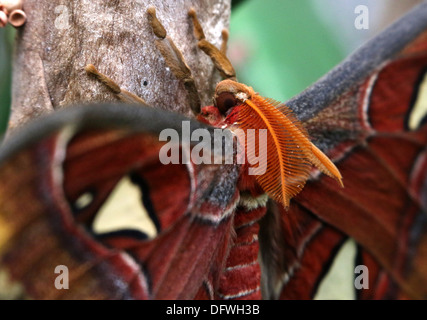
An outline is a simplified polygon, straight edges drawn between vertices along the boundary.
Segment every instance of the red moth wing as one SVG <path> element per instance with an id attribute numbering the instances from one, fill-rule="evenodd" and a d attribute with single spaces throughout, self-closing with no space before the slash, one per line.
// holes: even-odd
<path id="1" fill-rule="evenodd" d="M 358 252 L 356 259 L 356 264 L 366 266 L 369 271 L 369 290 L 356 290 L 357 299 L 371 300 L 390 299 L 410 299 L 410 296 L 406 294 L 400 288 L 393 280 L 393 279 L 378 263 L 375 258 L 364 249 L 359 247 Z"/>
<path id="2" fill-rule="evenodd" d="M 372 273 L 377 282 L 366 292 L 359 294 L 359 298 L 427 298 L 427 254 L 426 161 L 427 127 L 424 120 L 427 111 L 422 103 L 423 87 L 427 65 L 426 27 L 427 5 L 423 3 L 383 33 L 356 52 L 340 65 L 299 96 L 287 103 L 303 121 L 314 143 L 322 149 L 336 164 L 343 177 L 345 188 L 340 188 L 315 172 L 303 191 L 294 199 L 288 212 L 282 215 L 298 215 L 303 210 L 310 213 L 311 219 L 318 220 L 328 229 L 332 227 L 355 239 L 360 246 L 361 256 L 368 266 L 372 266 Z M 300 240 L 297 262 L 284 262 L 277 276 L 281 284 L 275 293 L 284 298 L 313 297 L 315 291 L 311 290 L 307 295 L 307 290 L 293 294 L 296 282 L 310 274 L 308 263 L 314 263 L 305 257 L 311 254 L 310 248 L 321 243 L 328 245 L 334 236 L 322 239 L 311 236 Z M 330 265 L 323 262 L 323 272 L 319 272 L 319 281 Z M 282 229 L 286 233 L 286 218 L 283 218 Z M 306 229 L 304 225 L 295 228 Z M 325 260 L 319 256 L 319 263 Z"/>
<path id="3" fill-rule="evenodd" d="M 303 207 L 293 204 L 291 214 L 280 204 L 270 201 L 268 208 L 268 212 L 264 219 L 260 221 L 261 226 L 260 239 L 263 274 L 268 276 L 264 285 L 264 293 L 267 298 L 294 299 L 312 299 L 315 295 L 322 277 L 333 260 L 336 253 L 346 239 L 346 235 L 334 228 L 325 224 Z M 282 273 L 277 273 L 277 270 L 286 270 Z M 282 291 L 282 283 L 286 284 Z M 276 296 L 280 291 L 280 295 Z"/>
<path id="4" fill-rule="evenodd" d="M 228 165 L 160 164 L 158 151 L 165 143 L 159 141 L 159 132 L 164 128 L 173 128 L 180 132 L 182 120 L 189 120 L 177 115 L 141 107 L 102 105 L 63 111 L 38 121 L 7 141 L 0 156 L 0 217 L 1 223 L 0 251 L 1 267 L 16 281 L 22 284 L 27 296 L 38 299 L 185 299 L 194 298 L 204 284 L 211 269 L 215 267 L 221 269 L 229 249 L 233 210 L 238 197 L 235 184 L 239 171 L 239 166 Z M 157 236 L 149 238 L 140 230 L 122 229 L 114 232 L 94 233 L 93 221 L 98 211 L 118 182 L 123 176 L 130 176 L 131 181 L 142 191 L 142 201 L 157 230 Z M 68 266 L 70 278 L 68 290 L 55 290 L 55 266 Z M 205 126 L 191 121 L 191 130 Z M 81 202 L 82 195 L 90 200 Z"/>

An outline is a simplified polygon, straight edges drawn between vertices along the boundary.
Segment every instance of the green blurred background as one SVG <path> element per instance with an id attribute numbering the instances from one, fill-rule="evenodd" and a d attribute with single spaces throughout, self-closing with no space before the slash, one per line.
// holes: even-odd
<path id="1" fill-rule="evenodd" d="M 336 65 L 353 51 L 384 28 L 410 8 L 421 1 L 417 0 L 305 0 L 248 0 L 237 1 L 232 13 L 230 32 L 231 39 L 229 50 L 230 57 L 237 70 L 238 80 L 251 86 L 263 95 L 281 101 L 285 101 L 297 94 L 314 82 Z M 355 28 L 355 20 L 358 15 L 354 9 L 359 5 L 365 5 L 369 11 L 369 28 L 360 30 Z"/>
<path id="2" fill-rule="evenodd" d="M 312 1 L 286 1 L 268 0 L 258 1 L 254 0 L 243 3 L 236 7 L 231 18 L 229 53 L 236 67 L 239 81 L 251 85 L 264 96 L 273 97 L 277 100 L 283 101 L 298 93 L 304 88 L 340 61 L 345 54 L 338 44 L 339 40 L 333 36 L 322 22 L 313 5 Z"/>

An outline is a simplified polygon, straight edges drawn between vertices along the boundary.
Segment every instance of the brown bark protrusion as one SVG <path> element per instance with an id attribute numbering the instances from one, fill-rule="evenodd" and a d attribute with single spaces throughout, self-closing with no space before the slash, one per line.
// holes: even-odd
<path id="1" fill-rule="evenodd" d="M 195 80 L 203 105 L 210 104 L 215 85 L 220 78 L 209 58 L 197 46 L 188 12 L 189 8 L 194 7 L 206 33 L 206 38 L 220 48 L 222 40 L 221 34 L 222 28 L 228 28 L 230 9 L 230 0 L 211 0 L 197 1 L 193 0 L 175 1 L 146 0 L 124 1 L 79 0 L 69 1 L 55 0 L 49 1 L 25 0 L 23 8 L 27 16 L 27 22 L 19 31 L 15 49 L 12 96 L 12 108 L 9 126 L 9 130 L 13 130 L 32 119 L 58 109 L 84 102 L 103 101 L 116 101 L 114 94 L 85 72 L 84 67 L 88 64 L 94 64 L 100 71 L 115 80 L 122 88 L 134 93 L 141 97 L 152 106 L 175 111 L 192 116 L 184 84 L 175 78 L 171 71 L 166 67 L 165 62 L 155 45 L 156 38 L 149 24 L 147 10 L 150 5 L 156 6 L 158 17 L 177 46 L 182 52 Z"/>

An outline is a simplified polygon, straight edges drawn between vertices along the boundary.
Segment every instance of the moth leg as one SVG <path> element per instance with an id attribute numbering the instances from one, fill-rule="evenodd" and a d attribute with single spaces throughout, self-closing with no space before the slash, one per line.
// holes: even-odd
<path id="1" fill-rule="evenodd" d="M 147 11 L 150 23 L 154 33 L 159 39 L 155 41 L 156 46 L 164 58 L 167 66 L 168 66 L 176 78 L 183 81 L 186 90 L 188 95 L 191 109 L 196 116 L 200 113 L 201 103 L 197 88 L 190 69 L 186 63 L 181 51 L 177 48 L 172 39 L 168 36 L 165 29 L 157 17 L 155 8 L 152 5 Z"/>
<path id="2" fill-rule="evenodd" d="M 220 49 L 217 48 L 212 44 L 206 40 L 203 30 L 197 17 L 196 12 L 192 7 L 188 13 L 192 20 L 194 28 L 194 32 L 196 37 L 198 41 L 198 47 L 208 55 L 211 59 L 215 66 L 219 71 L 224 78 L 236 81 L 236 76 L 235 71 L 231 63 L 227 57 L 226 53 L 228 37 L 228 31 L 224 29 L 222 32 L 223 41 Z"/>
<path id="3" fill-rule="evenodd" d="M 115 81 L 105 75 L 101 73 L 96 69 L 94 65 L 88 64 L 85 68 L 86 72 L 96 77 L 99 81 L 105 85 L 122 101 L 126 103 L 131 103 L 142 104 L 147 105 L 145 100 L 130 92 L 121 88 Z"/>

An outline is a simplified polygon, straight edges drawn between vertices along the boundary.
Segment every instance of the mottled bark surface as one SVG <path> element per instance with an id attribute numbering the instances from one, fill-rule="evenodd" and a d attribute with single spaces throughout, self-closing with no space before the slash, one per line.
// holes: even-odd
<path id="1" fill-rule="evenodd" d="M 30 120 L 41 115 L 82 102 L 105 101 L 117 100 L 113 94 L 92 77 L 87 76 L 83 68 L 87 63 L 92 63 L 102 72 L 114 79 L 121 87 L 143 97 L 151 106 L 178 111 L 191 117 L 186 91 L 182 83 L 174 78 L 154 44 L 155 37 L 148 23 L 146 10 L 151 4 L 157 8 L 157 16 L 164 25 L 168 33 L 182 52 L 193 73 L 203 104 L 209 104 L 216 83 L 219 79 L 219 75 L 206 55 L 198 49 L 191 22 L 187 15 L 189 7 L 195 7 L 208 40 L 219 46 L 221 42 L 221 30 L 228 27 L 230 12 L 230 0 L 183 0 L 179 1 L 111 0 L 76 0 L 72 1 L 56 0 L 43 1 L 37 0 L 24 0 L 24 9 L 28 18 L 27 22 L 19 31 L 15 49 L 12 97 L 12 108 L 9 130 L 13 130 Z"/>

